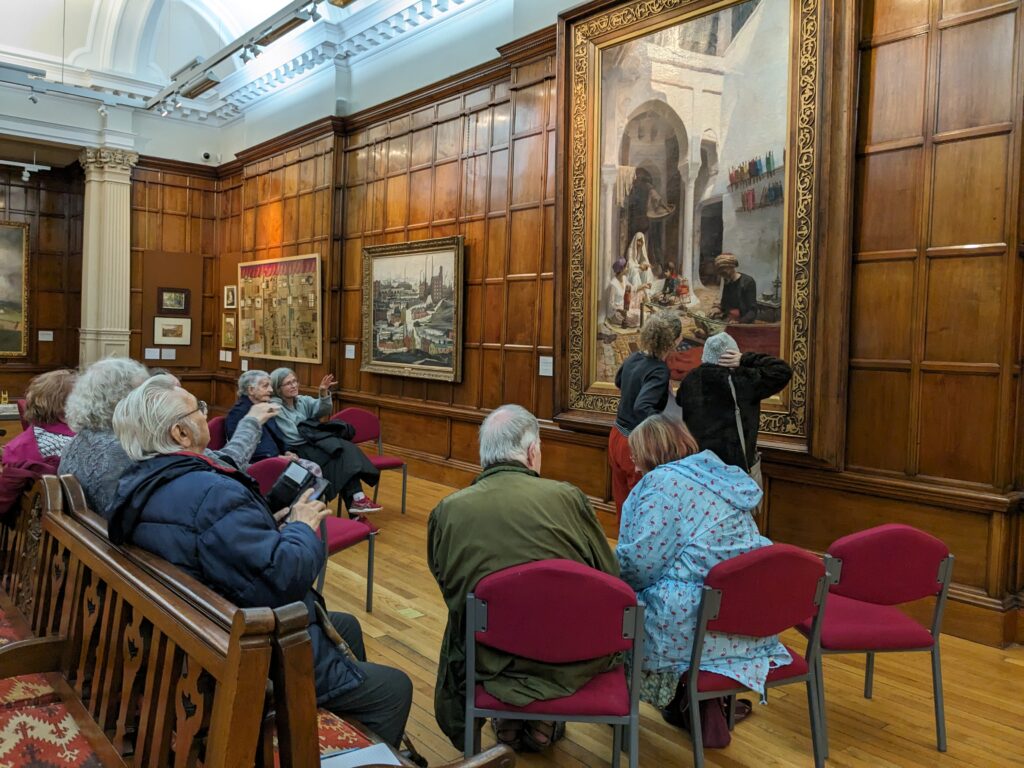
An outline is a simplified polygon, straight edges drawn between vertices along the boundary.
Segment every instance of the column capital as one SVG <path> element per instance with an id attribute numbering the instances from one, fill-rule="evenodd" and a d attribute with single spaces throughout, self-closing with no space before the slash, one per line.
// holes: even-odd
<path id="1" fill-rule="evenodd" d="M 120 171 L 128 174 L 138 161 L 139 157 L 138 153 L 124 150 L 105 147 L 86 148 L 80 153 L 79 161 L 88 174 L 91 171 Z"/>

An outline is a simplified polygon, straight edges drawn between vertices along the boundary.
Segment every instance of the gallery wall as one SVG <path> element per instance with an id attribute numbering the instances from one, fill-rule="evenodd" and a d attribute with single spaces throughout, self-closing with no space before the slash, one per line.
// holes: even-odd
<path id="1" fill-rule="evenodd" d="M 8 392 L 11 398 L 21 396 L 29 380 L 38 373 L 60 367 L 76 367 L 78 358 L 82 255 L 84 176 L 76 163 L 68 168 L 33 173 L 27 182 L 22 180 L 20 168 L 0 167 L 0 220 L 29 224 L 29 333 L 27 357 L 0 357 L 0 389 Z M 39 330 L 53 332 L 53 341 L 38 341 Z"/>

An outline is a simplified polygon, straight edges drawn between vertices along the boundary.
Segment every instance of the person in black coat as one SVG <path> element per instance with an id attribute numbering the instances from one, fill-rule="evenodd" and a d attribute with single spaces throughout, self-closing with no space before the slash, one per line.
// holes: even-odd
<path id="1" fill-rule="evenodd" d="M 781 391 L 790 381 L 793 369 L 783 360 L 766 354 L 748 353 L 741 354 L 733 337 L 724 332 L 708 337 L 705 343 L 701 365 L 694 369 L 683 379 L 675 398 L 682 410 L 684 420 L 702 450 L 712 450 L 725 463 L 740 467 L 759 480 L 759 462 L 756 444 L 759 427 L 761 401 Z M 744 435 L 741 441 L 736 419 L 737 404 Z M 735 392 L 735 402 L 729 384 L 731 379 Z"/>
<path id="2" fill-rule="evenodd" d="M 628 446 L 628 436 L 637 425 L 649 416 L 663 411 L 668 402 L 670 373 L 664 358 L 675 348 L 682 331 L 681 321 L 677 315 L 665 312 L 650 317 L 642 328 L 639 339 L 640 350 L 627 357 L 616 373 L 615 382 L 621 393 L 615 422 L 609 434 L 608 453 L 612 483 L 612 494 L 619 514 L 628 495 L 641 476 L 634 466 Z"/>
<path id="3" fill-rule="evenodd" d="M 241 375 L 238 382 L 238 399 L 225 417 L 225 434 L 228 439 L 232 437 L 239 423 L 248 413 L 250 408 L 257 403 L 270 403 L 272 392 L 271 380 L 269 374 L 261 370 L 250 370 Z M 289 451 L 284 437 L 274 418 L 263 424 L 260 439 L 250 461 L 254 462 L 268 458 L 281 456 L 295 460 L 299 457 Z"/>
<path id="4" fill-rule="evenodd" d="M 323 546 L 316 532 L 327 510 L 323 502 L 310 500 L 308 491 L 287 510 L 272 514 L 252 477 L 203 457 L 209 436 L 204 407 L 169 376 L 155 376 L 136 388 L 116 408 L 112 426 L 126 453 L 135 463 L 122 475 L 111 510 L 107 533 L 114 544 L 131 543 L 163 557 L 240 607 L 279 607 L 300 600 L 309 610 L 308 629 L 313 647 L 314 679 L 318 705 L 343 716 L 356 717 L 392 746 L 399 746 L 411 705 L 412 683 L 402 671 L 366 661 L 361 627 L 353 615 L 325 611 L 322 598 L 310 587 L 324 563 Z"/>

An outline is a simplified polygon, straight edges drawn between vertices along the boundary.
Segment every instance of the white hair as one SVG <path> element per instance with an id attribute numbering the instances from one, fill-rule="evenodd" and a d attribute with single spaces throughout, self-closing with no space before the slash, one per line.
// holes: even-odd
<path id="1" fill-rule="evenodd" d="M 539 425 L 535 416 L 521 406 L 509 404 L 501 406 L 490 413 L 484 420 L 479 429 L 480 457 L 481 466 L 485 468 L 501 462 L 510 461 L 526 461 L 528 448 L 539 440 Z"/>
<path id="2" fill-rule="evenodd" d="M 238 384 L 238 394 L 240 397 L 249 395 L 249 390 L 257 384 L 261 379 L 265 378 L 270 379 L 270 375 L 266 372 L 261 370 L 250 370 L 245 372 L 239 377 Z"/>
<path id="3" fill-rule="evenodd" d="M 170 375 L 158 375 L 148 379 L 128 394 L 116 407 L 113 418 L 113 430 L 129 458 L 135 461 L 143 461 L 158 455 L 168 454 L 181 450 L 181 446 L 171 438 L 171 428 L 179 423 L 191 432 L 195 441 L 199 437 L 192 425 L 182 420 L 185 415 L 182 393 L 175 378 Z"/>
<path id="4" fill-rule="evenodd" d="M 130 358 L 108 357 L 92 364 L 80 375 L 67 401 L 65 408 L 66 422 L 76 433 L 88 429 L 100 431 L 110 430 L 115 407 L 130 391 L 146 379 L 149 374 L 145 366 Z"/>

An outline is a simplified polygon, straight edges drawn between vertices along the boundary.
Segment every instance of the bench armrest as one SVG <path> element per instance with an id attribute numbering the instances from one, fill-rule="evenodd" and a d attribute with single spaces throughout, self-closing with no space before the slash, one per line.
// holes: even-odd
<path id="1" fill-rule="evenodd" d="M 59 671 L 62 658 L 66 648 L 66 638 L 61 635 L 41 638 L 30 638 L 13 642 L 0 647 L 0 679 L 27 674 Z"/>

